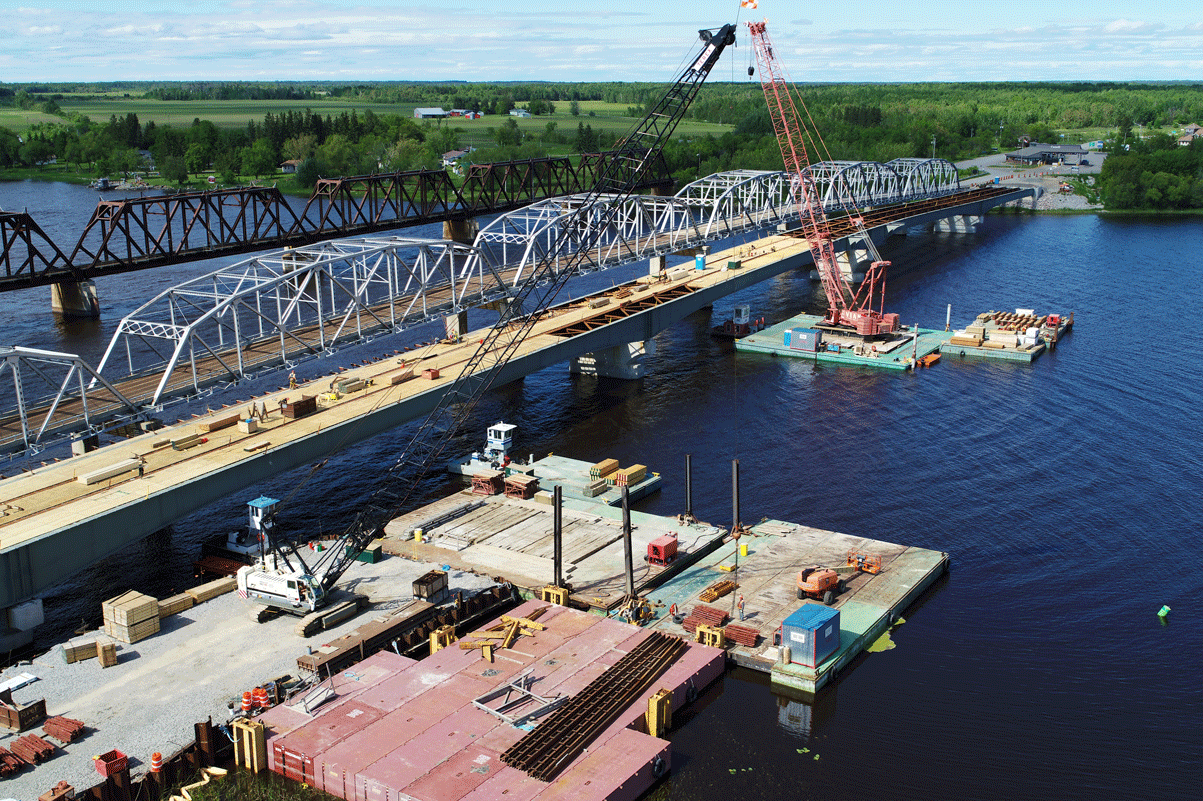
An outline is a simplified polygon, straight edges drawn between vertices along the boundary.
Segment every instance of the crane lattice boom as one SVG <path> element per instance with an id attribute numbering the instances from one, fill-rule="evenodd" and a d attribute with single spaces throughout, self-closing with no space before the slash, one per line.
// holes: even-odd
<path id="1" fill-rule="evenodd" d="M 854 290 L 839 268 L 829 222 L 821 201 L 821 195 L 808 168 L 811 162 L 806 147 L 807 129 L 803 126 L 789 81 L 775 55 L 764 21 L 747 23 L 758 61 L 762 87 L 783 158 L 785 169 L 791 176 L 799 209 L 800 222 L 822 282 L 828 305 L 826 325 L 851 327 L 859 334 L 868 336 L 892 332 L 898 325 L 897 314 L 883 314 L 885 270 L 889 263 L 875 258 L 858 290 Z M 861 225 L 861 233 L 875 255 L 868 233 Z"/>

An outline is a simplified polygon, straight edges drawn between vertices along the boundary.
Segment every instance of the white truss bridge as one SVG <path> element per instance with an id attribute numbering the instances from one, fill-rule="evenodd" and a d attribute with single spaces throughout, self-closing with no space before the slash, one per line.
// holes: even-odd
<path id="1" fill-rule="evenodd" d="M 180 284 L 157 295 L 121 321 L 89 386 L 94 388 L 102 378 L 124 394 L 113 408 L 115 416 L 128 416 L 131 404 L 150 412 L 172 398 L 194 396 L 213 386 L 228 384 L 473 309 L 506 302 L 563 233 L 573 241 L 608 216 L 611 220 L 577 270 L 586 273 L 686 250 L 737 235 L 797 222 L 796 182 L 783 172 L 741 170 L 714 174 L 687 185 L 672 197 L 634 196 L 622 201 L 602 197 L 586 215 L 573 217 L 578 231 L 560 230 L 582 201 L 581 195 L 552 199 L 494 218 L 470 244 L 395 236 L 334 240 L 261 254 Z M 961 189 L 955 167 L 945 160 L 900 159 L 890 163 L 828 162 L 810 166 L 826 207 L 832 212 L 946 195 Z M 32 424 L 30 399 L 18 391 L 7 404 L 26 432 L 59 428 Z M 602 204 L 622 203 L 617 215 L 602 215 Z M 37 444 L 25 433 L 25 447 Z"/>

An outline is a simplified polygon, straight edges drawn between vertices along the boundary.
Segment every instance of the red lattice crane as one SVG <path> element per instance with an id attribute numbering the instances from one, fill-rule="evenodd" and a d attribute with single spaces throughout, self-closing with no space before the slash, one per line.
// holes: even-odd
<path id="1" fill-rule="evenodd" d="M 828 219 L 812 175 L 806 169 L 810 163 L 806 145 L 807 138 L 821 146 L 821 141 L 803 126 L 797 106 L 803 104 L 799 98 L 796 102 L 788 80 L 776 58 L 766 28 L 766 22 L 748 22 L 760 70 L 761 83 L 787 172 L 792 176 L 802 230 L 806 237 L 827 298 L 828 312 L 823 325 L 851 329 L 863 337 L 889 333 L 898 329 L 898 315 L 883 313 L 885 274 L 890 263 L 877 258 L 873 260 L 859 288 L 855 290 L 840 270 Z M 856 220 L 861 233 L 871 252 L 876 254 L 862 220 Z"/>

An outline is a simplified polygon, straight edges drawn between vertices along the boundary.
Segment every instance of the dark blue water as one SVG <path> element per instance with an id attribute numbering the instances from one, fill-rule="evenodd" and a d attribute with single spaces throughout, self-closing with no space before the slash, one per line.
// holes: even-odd
<path id="1" fill-rule="evenodd" d="M 1197 265 L 1203 246 L 1203 222 L 992 215 L 977 236 L 917 236 L 887 248 L 897 267 L 888 287 L 889 307 L 906 322 L 941 328 L 949 302 L 958 327 L 985 310 L 1074 311 L 1077 328 L 1057 349 L 1029 366 L 942 361 L 936 368 L 906 375 L 742 354 L 708 336 L 709 326 L 741 300 L 774 322 L 812 307 L 821 298 L 806 277 L 787 273 L 659 334 L 649 377 L 635 383 L 575 377 L 559 366 L 494 392 L 485 400 L 463 446 L 476 445 L 485 425 L 501 418 L 519 425 L 520 450 L 645 463 L 666 475 L 665 489 L 642 508 L 674 515 L 685 506 L 680 475 L 684 454 L 693 453 L 695 506 L 701 518 L 730 521 L 730 459 L 741 459 L 743 520 L 769 517 L 945 551 L 954 559 L 951 576 L 923 598 L 893 635 L 897 649 L 867 656 L 811 707 L 774 696 L 763 677 L 737 671 L 679 720 L 672 777 L 655 792 L 661 798 L 971 799 L 1038 798 L 1195 798 L 1203 759 L 1199 534 L 1203 480 L 1196 363 L 1203 337 L 1194 321 L 1203 296 Z M 232 498 L 121 554 L 46 601 L 60 628 L 98 614 L 100 599 L 130 586 L 151 592 L 186 583 L 196 541 L 241 519 L 243 497 Z M 339 454 L 320 472 L 321 502 L 308 484 L 288 504 L 298 524 L 337 529 L 408 435 L 401 430 Z M 247 489 L 287 498 L 305 478 L 298 472 Z M 107 303 L 136 305 L 134 294 L 120 277 L 100 290 Z M 1167 626 L 1155 617 L 1162 603 L 1173 607 Z"/>

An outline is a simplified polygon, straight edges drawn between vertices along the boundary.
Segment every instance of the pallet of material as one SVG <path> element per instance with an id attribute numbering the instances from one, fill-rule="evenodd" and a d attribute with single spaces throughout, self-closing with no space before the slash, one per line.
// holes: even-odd
<path id="1" fill-rule="evenodd" d="M 202 444 L 202 439 L 199 434 L 192 434 L 176 439 L 170 440 L 171 447 L 177 451 L 185 450 L 198 445 Z"/>
<path id="2" fill-rule="evenodd" d="M 647 470 L 646 466 L 637 464 L 630 467 L 618 470 L 616 476 L 616 482 L 617 486 L 633 486 L 644 480 L 646 476 Z"/>
<path id="3" fill-rule="evenodd" d="M 135 591 L 129 591 L 121 595 L 103 602 L 102 611 L 104 621 L 119 626 L 131 626 L 158 617 L 158 600 L 152 597 Z"/>
<path id="4" fill-rule="evenodd" d="M 65 744 L 72 742 L 80 736 L 85 728 L 85 724 L 80 721 L 60 716 L 55 716 L 47 719 L 42 727 L 45 734 L 56 739 Z"/>
<path id="5" fill-rule="evenodd" d="M 117 664 L 116 643 L 97 643 L 97 650 L 98 661 L 102 668 L 114 666 Z M 149 637 L 150 634 L 157 633 L 157 630 L 144 635 Z M 149 629 L 143 624 L 139 624 L 144 627 L 143 631 Z M 138 639 L 143 639 L 145 636 L 139 636 Z"/>
<path id="6" fill-rule="evenodd" d="M 619 469 L 619 463 L 617 459 L 606 459 L 591 466 L 589 472 L 590 478 L 605 478 Z"/>
<path id="7" fill-rule="evenodd" d="M 533 476 L 519 475 L 511 475 L 505 479 L 504 487 L 506 498 L 527 499 L 531 499 L 538 492 L 539 486 L 539 479 Z"/>
<path id="8" fill-rule="evenodd" d="M 981 344 L 981 347 L 989 349 L 1005 349 L 1009 345 L 1002 341 L 994 340 L 987 340 Z M 1010 345 L 1014 346 L 1014 341 Z"/>
<path id="9" fill-rule="evenodd" d="M 472 476 L 472 493 L 489 496 L 498 494 L 502 492 L 504 488 L 504 475 L 501 471 L 486 470 Z"/>
<path id="10" fill-rule="evenodd" d="M 65 664 L 71 664 L 98 656 L 98 646 L 96 640 L 89 640 L 85 642 L 73 644 L 69 643 L 62 645 L 62 653 Z"/>
<path id="11" fill-rule="evenodd" d="M 699 599 L 705 602 L 712 602 L 733 591 L 737 585 L 731 580 L 722 580 L 710 586 L 699 595 Z"/>
<path id="12" fill-rule="evenodd" d="M 583 490 L 584 497 L 595 497 L 605 492 L 609 486 L 605 479 L 598 479 L 587 484 Z"/>
<path id="13" fill-rule="evenodd" d="M 196 603 L 192 596 L 185 592 L 163 600 L 158 601 L 158 616 L 161 618 L 176 614 L 191 608 Z"/>
<path id="14" fill-rule="evenodd" d="M 695 605 L 691 612 L 691 617 L 697 618 L 707 625 L 718 627 L 722 626 L 728 619 L 728 614 L 724 611 L 716 608 L 703 605 Z"/>
<path id="15" fill-rule="evenodd" d="M 960 346 L 980 347 L 983 341 L 981 337 L 977 336 L 966 336 L 954 335 L 949 341 L 949 345 Z"/>
<path id="16" fill-rule="evenodd" d="M 10 744 L 10 751 L 30 764 L 40 764 L 54 756 L 56 746 L 33 734 L 20 737 Z"/>
<path id="17" fill-rule="evenodd" d="M 280 409 L 284 417 L 291 419 L 299 419 L 314 413 L 317 411 L 317 403 L 316 396 L 309 396 L 303 395 L 294 401 L 281 405 Z"/>
<path id="18" fill-rule="evenodd" d="M 198 430 L 202 433 L 208 433 L 235 426 L 241 418 L 239 412 L 222 417 L 209 420 L 198 424 Z"/>
<path id="19" fill-rule="evenodd" d="M 753 628 L 733 623 L 724 627 L 724 633 L 725 637 L 739 645 L 750 647 L 754 647 L 757 643 L 759 636 L 759 631 Z"/>
<path id="20" fill-rule="evenodd" d="M 397 385 L 413 378 L 414 374 L 413 368 L 406 368 L 390 376 L 390 385 Z"/>
<path id="21" fill-rule="evenodd" d="M 133 625 L 122 625 L 113 623 L 106 620 L 104 626 L 104 633 L 112 638 L 128 644 L 137 642 L 158 633 L 160 629 L 160 620 L 157 614 L 157 601 L 156 604 L 156 612 L 154 617 Z M 102 664 L 108 658 L 102 655 Z"/>
<path id="22" fill-rule="evenodd" d="M 199 604 L 217 596 L 235 590 L 237 585 L 236 577 L 225 577 L 207 583 L 195 588 L 187 590 L 186 594 L 192 597 L 195 603 Z"/>

